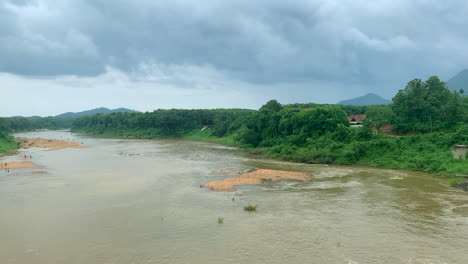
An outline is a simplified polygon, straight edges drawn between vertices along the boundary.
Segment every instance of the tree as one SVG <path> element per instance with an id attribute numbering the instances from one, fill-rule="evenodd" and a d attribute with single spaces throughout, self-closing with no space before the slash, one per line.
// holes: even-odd
<path id="1" fill-rule="evenodd" d="M 372 106 L 368 106 L 368 107 L 365 113 L 367 118 L 364 121 L 365 126 L 374 127 L 378 130 L 384 125 L 391 124 L 392 121 L 394 117 L 393 111 L 391 106 L 389 105 L 376 105 Z"/>
<path id="2" fill-rule="evenodd" d="M 282 110 L 283 108 L 283 107 L 278 101 L 274 100 L 270 100 L 264 105 L 260 108 L 260 111 L 265 110 L 269 110 L 274 112 L 278 112 Z"/>
<path id="3" fill-rule="evenodd" d="M 449 128 L 454 126 L 461 118 L 460 108 L 461 102 L 460 94 L 457 92 L 452 92 L 446 87 L 444 82 L 440 81 L 438 77 L 433 76 L 424 82 L 418 79 L 413 80 L 408 83 L 404 90 L 400 90 L 393 99 L 392 109 L 394 113 L 394 128 L 399 131 L 404 132 L 423 132 L 430 131 L 434 129 Z"/>

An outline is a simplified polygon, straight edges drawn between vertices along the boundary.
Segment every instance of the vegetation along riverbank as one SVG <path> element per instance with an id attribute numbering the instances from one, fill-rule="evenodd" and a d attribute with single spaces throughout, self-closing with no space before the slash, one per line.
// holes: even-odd
<path id="1" fill-rule="evenodd" d="M 309 104 L 291 104 L 283 105 L 274 100 L 268 102 L 258 110 L 236 109 L 191 110 L 173 109 L 141 113 L 137 112 L 129 112 L 84 116 L 73 121 L 72 131 L 97 135 L 139 138 L 163 138 L 174 137 L 198 139 L 239 146 L 266 156 L 304 163 L 357 164 L 388 168 L 418 170 L 454 178 L 452 184 L 455 185 L 464 180 L 463 176 L 468 174 L 468 159 L 456 159 L 452 156 L 451 147 L 455 144 L 459 145 L 468 144 L 468 97 L 463 96 L 464 90 L 452 92 L 435 76 L 425 81 L 419 80 L 411 80 L 407 86 L 396 94 L 389 105 L 359 106 Z M 355 125 L 354 117 L 361 117 L 362 125 Z"/>
<path id="2" fill-rule="evenodd" d="M 274 100 L 268 102 L 257 111 L 240 109 L 188 110 L 173 109 L 142 113 L 120 113 L 82 117 L 73 123 L 72 131 L 92 134 L 144 138 L 181 137 L 206 140 L 235 145 L 272 157 L 299 162 L 312 163 L 356 164 L 389 168 L 419 170 L 444 176 L 454 177 L 468 174 L 468 159 L 453 159 L 450 148 L 455 144 L 468 144 L 468 98 L 463 96 L 463 91 L 452 92 L 436 77 L 431 77 L 427 81 L 415 80 L 409 82 L 405 89 L 400 90 L 390 105 L 356 106 L 305 104 L 295 104 L 283 105 Z M 362 126 L 350 126 L 349 114 L 366 115 Z M 391 127 L 391 133 L 381 133 L 383 127 Z"/>
<path id="3" fill-rule="evenodd" d="M 18 143 L 14 141 L 14 138 L 6 133 L 7 132 L 0 131 L 0 156 L 12 154 L 14 154 L 16 149 L 18 148 Z"/>

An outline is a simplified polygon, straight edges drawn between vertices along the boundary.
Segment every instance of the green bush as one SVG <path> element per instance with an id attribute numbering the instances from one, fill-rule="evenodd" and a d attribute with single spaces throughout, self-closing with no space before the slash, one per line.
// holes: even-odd
<path id="1" fill-rule="evenodd" d="M 251 211 L 249 212 L 256 211 L 257 207 L 257 205 L 248 204 L 247 206 L 244 206 L 244 210 L 247 211 Z"/>
<path id="2" fill-rule="evenodd" d="M 464 177 L 455 177 L 457 178 L 452 178 L 450 181 L 450 185 L 453 187 L 457 186 L 459 183 L 463 183 L 467 181 Z"/>

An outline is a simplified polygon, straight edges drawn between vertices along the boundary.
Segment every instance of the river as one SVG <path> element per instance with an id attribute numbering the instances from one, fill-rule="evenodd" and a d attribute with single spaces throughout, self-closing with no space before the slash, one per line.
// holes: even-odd
<path id="1" fill-rule="evenodd" d="M 298 164 L 258 158 L 236 148 L 206 142 L 170 139 L 166 140 L 143 140 L 96 138 L 60 131 L 43 131 L 17 134 L 22 137 L 37 137 L 74 140 L 92 146 L 88 149 L 67 149 L 52 151 L 37 148 L 25 150 L 40 167 L 33 169 L 0 170 L 0 263 L 8 264 L 85 263 L 89 264 L 124 263 L 384 263 L 468 263 L 468 193 L 448 187 L 448 181 L 424 173 L 349 166 L 333 166 Z M 306 182 L 283 181 L 239 187 L 237 192 L 215 192 L 199 187 L 203 183 L 230 176 L 213 172 L 217 170 L 247 170 L 252 168 L 266 168 L 298 171 L 312 174 L 311 180 Z M 257 212 L 245 212 L 242 207 L 249 203 L 258 204 Z M 0 162 L 18 159 L 18 157 L 2 157 Z M 218 224 L 218 216 L 224 217 L 224 224 Z"/>

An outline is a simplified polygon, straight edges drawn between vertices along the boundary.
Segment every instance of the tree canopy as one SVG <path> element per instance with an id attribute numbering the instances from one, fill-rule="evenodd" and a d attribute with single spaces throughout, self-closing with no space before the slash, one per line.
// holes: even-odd
<path id="1" fill-rule="evenodd" d="M 438 77 L 432 76 L 426 82 L 419 79 L 411 80 L 404 89 L 399 91 L 393 99 L 392 109 L 394 113 L 394 118 L 393 123 L 395 129 L 402 132 L 425 132 L 450 128 L 454 126 L 459 122 L 466 122 L 466 115 L 467 109 L 463 102 L 464 98 L 456 91 L 452 92 L 446 86 L 444 82 L 440 81 Z"/>

